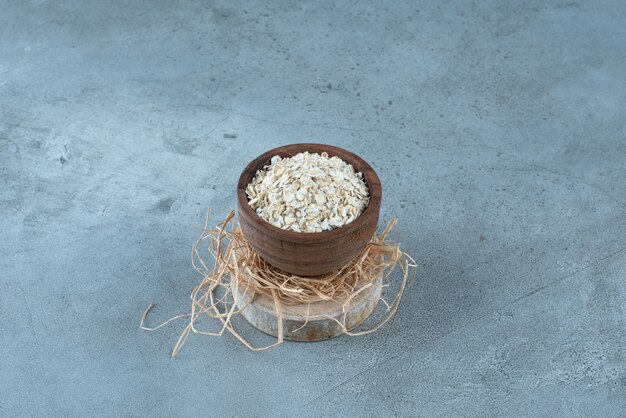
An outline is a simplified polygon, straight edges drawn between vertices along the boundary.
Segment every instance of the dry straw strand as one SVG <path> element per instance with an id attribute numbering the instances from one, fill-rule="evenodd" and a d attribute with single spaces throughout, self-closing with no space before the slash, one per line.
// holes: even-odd
<path id="1" fill-rule="evenodd" d="M 176 316 L 153 328 L 144 326 L 147 315 L 154 305 L 150 304 L 141 317 L 140 329 L 154 331 L 176 319 L 189 317 L 189 322 L 180 336 L 171 354 L 176 357 L 191 333 L 216 336 L 222 336 L 226 330 L 252 351 L 267 350 L 283 343 L 284 339 L 283 320 L 283 310 L 302 316 L 305 326 L 311 318 L 308 311 L 303 315 L 290 307 L 294 305 L 310 304 L 322 301 L 332 301 L 341 305 L 344 313 L 342 321 L 326 315 L 318 315 L 314 318 L 331 318 L 347 336 L 361 336 L 377 331 L 393 317 L 398 309 L 411 271 L 415 272 L 416 264 L 412 257 L 401 251 L 400 244 L 385 241 L 398 220 L 392 219 L 380 235 L 374 237 L 364 250 L 348 264 L 339 270 L 313 279 L 292 274 L 278 269 L 265 262 L 250 246 L 238 226 L 233 221 L 235 214 L 232 210 L 225 219 L 214 228 L 209 227 L 209 210 L 207 213 L 202 233 L 192 246 L 192 266 L 204 278 L 191 292 L 191 313 Z M 401 270 L 402 278 L 398 289 L 390 304 L 380 296 L 386 307 L 385 317 L 372 328 L 357 332 L 353 332 L 345 326 L 346 316 L 352 302 L 357 295 L 373 286 L 376 280 L 383 276 L 383 288 L 389 285 L 391 275 L 397 266 Z M 254 347 L 238 332 L 231 319 L 240 314 L 258 295 L 272 299 L 276 311 L 278 335 L 275 343 L 261 347 Z M 221 325 L 219 330 L 211 332 L 196 329 L 196 323 L 202 315 L 218 320 Z M 207 250 L 214 260 L 212 268 L 208 267 L 200 252 L 201 245 L 208 240 Z M 244 289 L 243 295 L 251 295 L 245 305 L 238 308 L 239 288 Z"/>

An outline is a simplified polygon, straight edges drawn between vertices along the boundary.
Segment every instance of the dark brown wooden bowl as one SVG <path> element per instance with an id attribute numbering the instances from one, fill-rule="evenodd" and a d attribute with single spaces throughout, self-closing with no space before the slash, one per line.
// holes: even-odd
<path id="1" fill-rule="evenodd" d="M 322 144 L 303 143 L 283 146 L 271 150 L 261 155 L 248 164 L 239 178 L 237 189 L 237 201 L 239 222 L 243 233 L 253 249 L 267 262 L 287 272 L 303 276 L 316 276 L 331 272 L 344 266 L 356 256 L 368 243 L 377 229 L 382 193 L 380 181 L 372 167 L 358 156 L 340 148 Z M 258 170 L 269 164 L 272 156 L 290 157 L 305 151 L 319 153 L 326 152 L 330 156 L 337 156 L 354 167 L 356 171 L 363 173 L 363 178 L 369 189 L 370 201 L 364 212 L 352 222 L 344 226 L 331 230 L 315 233 L 296 232 L 275 227 L 257 215 L 255 211 L 249 206 L 245 188 L 252 180 Z"/>

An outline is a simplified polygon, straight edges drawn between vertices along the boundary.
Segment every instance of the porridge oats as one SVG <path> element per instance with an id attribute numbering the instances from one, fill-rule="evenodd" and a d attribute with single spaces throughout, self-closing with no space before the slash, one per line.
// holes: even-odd
<path id="1" fill-rule="evenodd" d="M 258 171 L 246 190 L 249 204 L 260 217 L 277 227 L 298 232 L 320 232 L 344 226 L 358 217 L 369 204 L 369 190 L 363 179 L 362 173 L 355 172 L 354 167 L 335 156 L 329 157 L 327 153 L 315 153 L 303 152 L 287 158 L 282 158 L 277 155 L 271 158 L 271 164 Z"/>

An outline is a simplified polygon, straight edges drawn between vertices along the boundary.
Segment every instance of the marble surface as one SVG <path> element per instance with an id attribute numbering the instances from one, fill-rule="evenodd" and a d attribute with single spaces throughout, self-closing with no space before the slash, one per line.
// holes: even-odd
<path id="1" fill-rule="evenodd" d="M 0 1 L 0 391 L 0 416 L 624 416 L 626 405 L 626 3 L 619 1 L 348 2 Z M 265 353 L 251 353 L 231 337 L 213 338 L 192 335 L 176 360 L 168 356 L 185 324 L 174 323 L 152 334 L 138 330 L 139 317 L 150 301 L 157 304 L 148 320 L 151 325 L 189 309 L 189 293 L 199 279 L 190 265 L 190 246 L 199 234 L 208 206 L 216 223 L 234 208 L 236 179 L 247 162 L 269 148 L 305 140 L 339 145 L 360 155 L 376 169 L 383 184 L 382 223 L 395 216 L 400 221 L 393 235 L 420 262 L 419 270 L 395 319 L 378 333 L 362 338 L 343 337 L 315 344 L 289 343 Z M 267 343 L 267 336 L 249 333 L 254 343 Z"/>

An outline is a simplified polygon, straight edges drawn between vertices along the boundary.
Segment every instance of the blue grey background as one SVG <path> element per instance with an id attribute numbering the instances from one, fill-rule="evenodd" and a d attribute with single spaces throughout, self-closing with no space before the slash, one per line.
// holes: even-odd
<path id="1" fill-rule="evenodd" d="M 0 416 L 242 416 L 302 415 L 373 416 L 623 416 L 626 410 L 626 3 L 622 1 L 501 1 L 346 2 L 0 1 Z M 395 216 L 400 220 L 394 236 L 420 262 L 419 270 L 394 321 L 377 333 L 363 338 L 339 338 L 316 344 L 288 343 L 270 352 L 251 353 L 231 337 L 211 338 L 192 335 L 177 360 L 168 355 L 184 325 L 177 322 L 152 334 L 138 330 L 139 316 L 150 301 L 158 303 L 148 322 L 152 325 L 189 309 L 189 293 L 199 279 L 190 266 L 190 247 L 200 231 L 207 206 L 216 222 L 235 206 L 235 180 L 248 161 L 271 147 L 305 140 L 346 147 L 372 163 L 385 187 L 381 223 Z M 266 336 L 246 333 L 256 344 L 268 343 Z"/>

